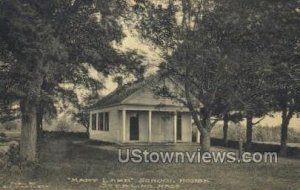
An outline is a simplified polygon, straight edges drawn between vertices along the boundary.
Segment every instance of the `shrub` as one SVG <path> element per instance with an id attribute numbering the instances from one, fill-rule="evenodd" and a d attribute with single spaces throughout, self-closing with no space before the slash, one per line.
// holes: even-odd
<path id="1" fill-rule="evenodd" d="M 8 121 L 10 122 L 5 122 L 3 125 L 3 127 L 4 129 L 9 131 L 14 130 L 18 130 L 20 128 L 20 124 L 16 121 Z"/>
<path id="2" fill-rule="evenodd" d="M 7 153 L 8 158 L 10 166 L 11 165 L 20 165 L 21 161 L 20 154 L 19 155 L 20 149 L 19 143 L 15 141 L 11 141 L 9 144 L 9 149 Z"/>
<path id="3" fill-rule="evenodd" d="M 2 170 L 6 168 L 7 160 L 7 158 L 5 150 L 1 149 L 0 152 L 0 170 Z"/>
<path id="4" fill-rule="evenodd" d="M 0 138 L 3 137 L 1 138 L 6 138 L 8 136 L 3 132 L 0 133 Z"/>
<path id="5" fill-rule="evenodd" d="M 12 142 L 9 142 L 6 149 L 1 149 L 0 152 L 0 171 L 3 170 L 12 174 L 18 174 L 22 173 L 26 175 L 35 175 L 37 170 L 39 167 L 38 163 L 34 162 L 28 162 L 23 160 L 20 156 L 20 150 L 19 143 L 15 141 L 10 141 Z"/>
<path id="6" fill-rule="evenodd" d="M 1 132 L 0 135 L 0 142 L 6 142 L 7 140 L 7 135 L 5 133 Z"/>
<path id="7" fill-rule="evenodd" d="M 19 143 L 15 141 L 10 141 L 7 146 L 4 146 L 4 148 L 0 150 L 0 170 L 9 170 L 9 171 L 13 168 L 19 168 L 20 170 L 21 161 L 19 151 Z"/>
<path id="8" fill-rule="evenodd" d="M 68 131 L 70 131 L 72 127 L 72 123 L 70 121 L 63 119 L 62 119 L 58 121 L 57 126 L 58 127 L 56 127 L 58 131 L 70 132 Z"/>

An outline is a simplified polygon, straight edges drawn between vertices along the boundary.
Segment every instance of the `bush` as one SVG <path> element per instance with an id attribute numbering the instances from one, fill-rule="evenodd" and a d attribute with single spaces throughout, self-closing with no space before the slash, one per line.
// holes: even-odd
<path id="1" fill-rule="evenodd" d="M 20 168 L 21 162 L 19 151 L 19 143 L 15 141 L 10 141 L 7 146 L 3 146 L 6 148 L 1 149 L 0 152 L 0 170 L 10 170 L 15 167 Z"/>
<path id="2" fill-rule="evenodd" d="M 0 142 L 6 142 L 7 140 L 7 135 L 5 133 L 1 132 L 0 135 Z"/>
<path id="3" fill-rule="evenodd" d="M 9 131 L 14 130 L 18 130 L 20 128 L 20 124 L 16 121 L 8 121 L 10 122 L 5 122 L 3 125 L 3 127 L 4 129 Z"/>
<path id="4" fill-rule="evenodd" d="M 73 132 L 57 131 L 44 131 L 43 134 L 44 137 L 47 138 L 65 138 L 69 137 L 72 138 L 84 138 L 84 139 L 88 138 L 87 134 L 82 132 Z"/>
<path id="5" fill-rule="evenodd" d="M 69 121 L 65 119 L 61 119 L 57 122 L 57 126 L 56 127 L 58 131 L 62 131 L 67 132 L 71 131 L 72 127 L 73 124 Z"/>
<path id="6" fill-rule="evenodd" d="M 12 174 L 18 174 L 22 173 L 26 175 L 35 175 L 37 170 L 39 167 L 38 163 L 34 162 L 28 162 L 23 160 L 20 155 L 20 150 L 19 143 L 15 141 L 8 142 L 7 149 L 1 149 L 0 152 L 0 171 L 3 170 Z"/>
<path id="7" fill-rule="evenodd" d="M 6 138 L 8 136 L 3 132 L 0 133 L 0 138 Z"/>
<path id="8" fill-rule="evenodd" d="M 2 149 L 0 151 L 0 171 L 6 168 L 7 160 L 6 152 Z"/>
<path id="9" fill-rule="evenodd" d="M 19 143 L 15 141 L 11 141 L 9 144 L 9 149 L 7 153 L 8 158 L 10 166 L 11 165 L 20 165 L 21 161 L 20 154 L 19 155 L 20 149 Z"/>

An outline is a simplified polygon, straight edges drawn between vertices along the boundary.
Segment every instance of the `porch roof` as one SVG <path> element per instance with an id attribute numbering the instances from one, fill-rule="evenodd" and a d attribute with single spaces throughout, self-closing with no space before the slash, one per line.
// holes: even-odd
<path id="1" fill-rule="evenodd" d="M 104 111 L 108 111 L 112 109 L 122 111 L 122 110 L 133 111 L 145 111 L 164 112 L 190 112 L 189 109 L 183 106 L 175 106 L 159 104 L 160 105 L 141 105 L 125 104 L 121 104 L 119 105 L 111 106 L 98 108 L 98 109 L 91 110 L 91 112 Z"/>

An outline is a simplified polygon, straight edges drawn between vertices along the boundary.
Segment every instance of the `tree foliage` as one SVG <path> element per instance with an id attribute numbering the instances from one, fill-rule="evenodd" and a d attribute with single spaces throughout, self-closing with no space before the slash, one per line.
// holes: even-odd
<path id="1" fill-rule="evenodd" d="M 160 6 L 151 1 L 137 1 L 138 13 L 141 18 L 139 27 L 142 31 L 141 37 L 148 39 L 164 50 L 169 47 L 165 44 L 172 44 L 172 53 L 165 54 L 166 62 L 161 67 L 165 76 L 179 81 L 176 91 L 171 92 L 166 89 L 161 89 L 161 94 L 178 100 L 190 108 L 193 118 L 202 134 L 209 133 L 217 118 L 233 110 L 242 112 L 250 120 L 249 124 L 253 125 L 252 119 L 256 116 L 260 117 L 271 111 L 283 111 L 283 123 L 288 123 L 288 121 L 298 108 L 299 94 L 299 72 L 297 63 L 299 56 L 299 2 L 295 1 L 229 1 L 225 0 L 209 1 L 169 1 Z M 201 106 L 194 104 L 194 100 L 201 102 Z M 141 15 L 140 11 L 145 11 Z"/>
<path id="2" fill-rule="evenodd" d="M 74 92 L 68 92 L 63 88 L 59 87 L 61 83 L 72 83 L 76 85 L 82 85 L 94 91 L 103 87 L 103 84 L 99 81 L 90 77 L 88 68 L 92 67 L 105 76 L 115 72 L 132 73 L 135 75 L 140 76 L 144 68 L 134 52 L 126 54 L 118 51 L 112 47 L 112 43 L 120 43 L 124 35 L 121 26 L 117 20 L 122 13 L 122 7 L 126 5 L 124 1 L 94 1 L 90 0 L 86 1 L 78 0 L 73 1 L 15 0 L 10 1 L 5 0 L 0 2 L 0 24 L 1 64 L 1 99 L 6 103 L 20 101 L 20 108 L 22 115 L 22 124 L 21 153 L 24 158 L 33 161 L 36 159 L 34 151 L 36 138 L 33 132 L 36 127 L 36 116 L 41 113 L 37 108 L 42 105 L 53 104 L 59 95 L 63 96 L 74 102 Z M 84 64 L 87 63 L 88 67 Z"/>

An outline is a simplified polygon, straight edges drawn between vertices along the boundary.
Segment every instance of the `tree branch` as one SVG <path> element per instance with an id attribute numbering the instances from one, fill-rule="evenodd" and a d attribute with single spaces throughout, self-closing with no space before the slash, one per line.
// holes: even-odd
<path id="1" fill-rule="evenodd" d="M 256 122 L 252 122 L 252 125 L 256 125 L 260 123 L 265 117 L 265 114 L 263 117 Z"/>

